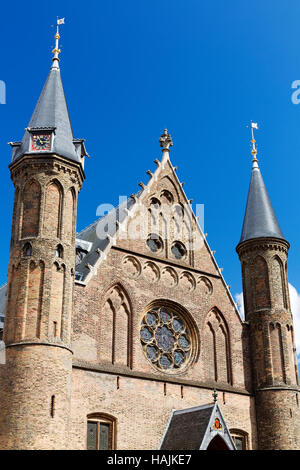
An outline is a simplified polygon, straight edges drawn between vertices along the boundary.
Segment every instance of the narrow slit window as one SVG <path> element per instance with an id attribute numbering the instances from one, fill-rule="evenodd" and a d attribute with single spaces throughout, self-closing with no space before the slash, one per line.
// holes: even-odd
<path id="1" fill-rule="evenodd" d="M 52 395 L 51 400 L 51 413 L 50 413 L 52 418 L 54 418 L 55 410 L 55 395 Z"/>

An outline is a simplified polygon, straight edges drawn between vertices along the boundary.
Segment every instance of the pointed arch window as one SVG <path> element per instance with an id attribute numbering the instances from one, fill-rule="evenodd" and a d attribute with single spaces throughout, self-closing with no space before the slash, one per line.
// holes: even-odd
<path id="1" fill-rule="evenodd" d="M 214 380 L 220 382 L 232 384 L 232 370 L 230 346 L 230 337 L 227 323 L 221 312 L 217 308 L 213 308 L 208 315 L 206 322 L 204 333 L 204 338 L 203 359 L 205 366 L 207 380 Z"/>
<path id="2" fill-rule="evenodd" d="M 99 357 L 100 361 L 107 361 L 112 364 L 117 364 L 129 367 L 132 367 L 132 311 L 131 304 L 127 292 L 120 284 L 116 284 L 108 290 L 105 296 L 105 301 L 101 310 L 100 323 L 99 348 Z"/>

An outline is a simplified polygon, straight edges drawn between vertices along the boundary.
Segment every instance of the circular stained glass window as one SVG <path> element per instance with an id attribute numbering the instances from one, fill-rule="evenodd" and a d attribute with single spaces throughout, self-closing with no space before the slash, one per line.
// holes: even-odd
<path id="1" fill-rule="evenodd" d="M 154 234 L 152 234 L 148 237 L 147 241 L 147 245 L 150 250 L 155 253 L 155 252 L 159 252 L 163 247 L 163 243 L 161 239 L 158 235 Z"/>
<path id="2" fill-rule="evenodd" d="M 171 250 L 173 254 L 176 259 L 181 259 L 185 257 L 187 252 L 185 247 L 182 243 L 178 242 L 175 242 L 172 246 Z"/>
<path id="3" fill-rule="evenodd" d="M 150 310 L 144 315 L 141 326 L 140 333 L 140 338 L 143 349 L 146 356 L 151 363 L 159 369 L 165 372 L 173 372 L 185 366 L 189 360 L 191 355 L 192 344 L 190 331 L 186 323 L 180 315 L 171 308 L 158 307 Z"/>

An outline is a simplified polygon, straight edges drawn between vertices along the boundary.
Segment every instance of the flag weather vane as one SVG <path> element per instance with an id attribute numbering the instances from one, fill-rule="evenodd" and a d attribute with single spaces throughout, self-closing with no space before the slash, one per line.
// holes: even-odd
<path id="1" fill-rule="evenodd" d="M 258 130 L 258 124 L 251 121 L 251 126 L 250 124 L 251 130 L 251 137 L 252 148 L 251 153 L 253 157 L 252 161 L 253 163 L 258 161 L 256 156 L 257 154 L 256 141 L 254 138 L 254 133 L 253 129 L 254 129 Z M 248 125 L 247 127 L 249 127 Z"/>
<path id="2" fill-rule="evenodd" d="M 53 66 L 56 66 L 58 69 L 58 63 L 60 59 L 59 58 L 59 54 L 61 51 L 58 46 L 59 44 L 60 35 L 59 34 L 59 25 L 64 24 L 65 24 L 65 18 L 61 18 L 60 20 L 57 16 L 57 30 L 55 36 L 55 47 L 52 51 L 52 52 L 54 55 L 53 59 L 52 57 L 53 62 Z"/>

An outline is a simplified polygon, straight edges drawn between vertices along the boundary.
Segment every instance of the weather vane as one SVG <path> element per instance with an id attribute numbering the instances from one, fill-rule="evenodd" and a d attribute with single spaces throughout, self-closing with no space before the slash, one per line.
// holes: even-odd
<path id="1" fill-rule="evenodd" d="M 256 141 L 254 138 L 254 133 L 253 129 L 259 130 L 258 129 L 258 123 L 255 123 L 251 121 L 250 127 L 251 129 L 251 137 L 252 148 L 251 153 L 253 157 L 253 162 L 257 161 L 257 157 L 256 156 L 257 154 Z M 248 125 L 247 127 L 249 127 Z"/>
<path id="2" fill-rule="evenodd" d="M 54 54 L 53 61 L 59 61 L 59 54 L 61 51 L 58 46 L 60 37 L 59 32 L 59 25 L 64 24 L 65 24 L 65 18 L 61 18 L 60 20 L 57 16 L 57 30 L 55 36 L 55 47 L 52 52 Z"/>

